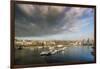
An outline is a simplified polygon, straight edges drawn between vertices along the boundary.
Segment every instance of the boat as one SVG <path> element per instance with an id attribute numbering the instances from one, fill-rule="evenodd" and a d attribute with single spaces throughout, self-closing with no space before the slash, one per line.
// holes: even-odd
<path id="1" fill-rule="evenodd" d="M 65 50 L 66 48 L 67 47 L 62 47 L 64 48 L 61 48 L 57 50 L 54 50 L 50 53 L 54 54 Z"/>
<path id="2" fill-rule="evenodd" d="M 65 50 L 66 48 L 67 47 L 63 47 L 62 50 Z"/>
<path id="3" fill-rule="evenodd" d="M 58 49 L 51 49 L 48 51 L 44 51 L 39 54 L 42 56 L 49 56 L 54 54 L 65 50 L 67 48 L 65 47 Z"/>
<path id="4" fill-rule="evenodd" d="M 40 47 L 42 46 L 38 47 L 40 49 L 43 47 Z"/>
<path id="5" fill-rule="evenodd" d="M 59 50 L 55 50 L 50 53 L 54 54 L 58 52 L 58 51 Z"/>
<path id="6" fill-rule="evenodd" d="M 48 56 L 53 54 L 49 51 L 44 51 L 39 54 L 42 56 Z"/>

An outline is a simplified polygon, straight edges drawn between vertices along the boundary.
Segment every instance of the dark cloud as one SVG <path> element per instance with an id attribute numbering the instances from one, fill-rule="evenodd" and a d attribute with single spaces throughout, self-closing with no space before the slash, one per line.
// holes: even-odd
<path id="1" fill-rule="evenodd" d="M 78 17 L 82 16 L 82 15 L 86 9 L 86 8 L 81 9 L 69 7 L 50 6 L 34 5 L 22 4 L 18 4 L 17 6 L 16 4 L 15 15 L 15 35 L 18 36 L 40 36 L 51 35 L 61 33 L 66 31 L 67 32 L 73 32 L 75 31 L 71 29 L 74 28 L 74 30 L 76 26 L 77 28 L 77 24 L 81 21 L 78 20 Z"/>

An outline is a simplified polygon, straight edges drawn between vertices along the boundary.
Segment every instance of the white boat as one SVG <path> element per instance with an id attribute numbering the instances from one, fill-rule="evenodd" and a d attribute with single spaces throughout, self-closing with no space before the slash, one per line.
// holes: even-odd
<path id="1" fill-rule="evenodd" d="M 57 49 L 52 49 L 52 48 L 48 51 L 44 51 L 39 54 L 42 56 L 47 56 L 52 55 L 58 52 L 59 52 L 63 51 L 67 48 L 65 47 Z"/>
<path id="2" fill-rule="evenodd" d="M 53 47 L 49 47 L 49 50 L 53 50 L 55 48 Z"/>
<path id="3" fill-rule="evenodd" d="M 62 47 L 64 45 L 57 45 L 57 47 Z"/>
<path id="4" fill-rule="evenodd" d="M 37 48 L 41 49 L 43 47 L 40 46 Z"/>
<path id="5" fill-rule="evenodd" d="M 51 52 L 49 51 L 44 51 L 39 54 L 42 56 L 47 56 L 51 55 Z"/>
<path id="6" fill-rule="evenodd" d="M 55 50 L 50 53 L 54 54 L 58 52 L 58 51 L 59 50 Z"/>
<path id="7" fill-rule="evenodd" d="M 62 50 L 65 50 L 66 48 L 67 47 L 63 47 Z"/>

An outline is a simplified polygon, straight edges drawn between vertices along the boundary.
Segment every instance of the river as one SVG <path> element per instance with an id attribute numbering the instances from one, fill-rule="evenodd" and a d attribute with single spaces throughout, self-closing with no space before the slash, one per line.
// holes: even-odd
<path id="1" fill-rule="evenodd" d="M 19 49 L 15 49 L 15 64 L 18 65 L 22 65 L 25 64 L 23 65 L 38 64 L 43 64 L 58 63 L 71 63 L 75 62 L 73 63 L 81 62 L 79 63 L 84 62 L 93 62 L 94 60 L 94 56 L 90 53 L 94 51 L 93 50 L 92 46 L 69 46 L 67 47 L 66 45 L 66 49 L 60 52 L 56 53 L 52 55 L 46 56 L 41 56 L 40 53 L 44 50 L 48 50 L 48 47 L 46 48 L 30 47 L 26 47 L 20 50 Z"/>

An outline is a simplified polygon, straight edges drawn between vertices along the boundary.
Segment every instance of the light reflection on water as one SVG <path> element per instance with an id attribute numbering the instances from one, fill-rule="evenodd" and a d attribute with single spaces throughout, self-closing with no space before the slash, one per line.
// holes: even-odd
<path id="1" fill-rule="evenodd" d="M 94 61 L 94 56 L 90 53 L 93 51 L 92 46 L 68 46 L 70 47 L 66 47 L 66 49 L 60 52 L 58 52 L 52 55 L 46 56 L 40 56 L 40 53 L 43 51 L 49 50 L 49 48 L 47 47 L 43 48 L 39 47 L 26 47 L 21 50 L 16 49 L 15 52 L 15 64 L 38 64 L 53 63 L 64 63 L 79 62 L 90 62 Z"/>

